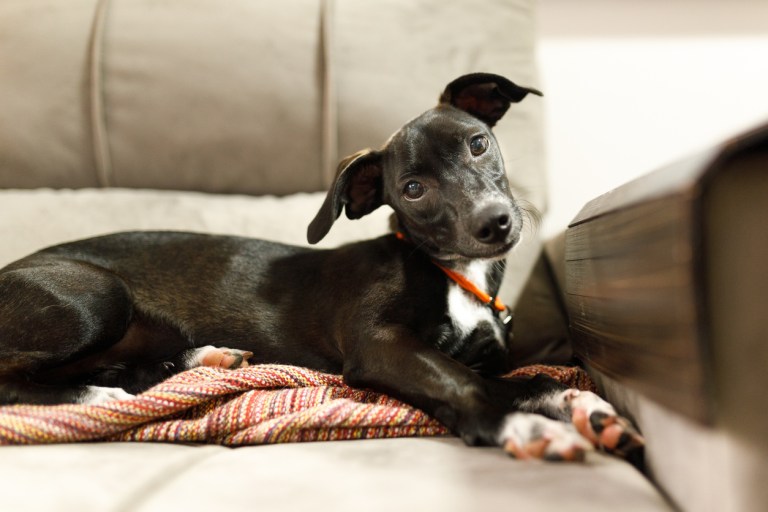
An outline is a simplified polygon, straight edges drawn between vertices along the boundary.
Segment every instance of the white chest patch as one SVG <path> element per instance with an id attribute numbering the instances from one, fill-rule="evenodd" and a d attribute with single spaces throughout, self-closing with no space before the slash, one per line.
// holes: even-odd
<path id="1" fill-rule="evenodd" d="M 462 338 L 469 336 L 481 322 L 489 322 L 493 327 L 496 339 L 500 344 L 504 344 L 502 331 L 495 319 L 489 307 L 481 302 L 474 295 L 463 289 L 457 283 L 449 282 L 447 300 L 448 312 L 454 328 Z M 481 261 L 477 261 L 469 264 L 467 268 L 458 271 L 482 290 L 487 290 L 486 276 L 489 263 Z"/>

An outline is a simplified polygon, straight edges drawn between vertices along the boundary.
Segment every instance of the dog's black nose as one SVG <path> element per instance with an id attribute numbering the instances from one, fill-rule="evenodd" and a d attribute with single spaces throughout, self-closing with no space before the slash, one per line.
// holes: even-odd
<path id="1" fill-rule="evenodd" d="M 486 207 L 479 211 L 475 216 L 473 231 L 474 238 L 484 244 L 493 244 L 506 241 L 513 225 L 511 212 L 507 206 L 499 204 L 494 204 Z"/>

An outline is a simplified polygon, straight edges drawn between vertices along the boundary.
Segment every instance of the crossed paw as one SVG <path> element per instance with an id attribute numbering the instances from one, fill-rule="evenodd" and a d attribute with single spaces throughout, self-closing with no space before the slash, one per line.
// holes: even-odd
<path id="1" fill-rule="evenodd" d="M 627 419 L 619 416 L 611 405 L 592 392 L 569 389 L 552 395 L 552 403 L 565 421 L 557 421 L 535 413 L 519 412 L 512 413 L 507 416 L 499 434 L 499 444 L 509 453 L 517 458 L 577 461 L 584 459 L 586 453 L 598 448 L 610 453 L 626 457 L 644 447 L 644 440 Z"/>
<path id="2" fill-rule="evenodd" d="M 619 416 L 610 404 L 592 392 L 570 389 L 562 392 L 563 410 L 569 413 L 573 424 L 580 433 L 598 447 L 608 452 L 621 456 L 626 456 L 631 452 L 644 446 L 644 439 L 626 418 Z"/>

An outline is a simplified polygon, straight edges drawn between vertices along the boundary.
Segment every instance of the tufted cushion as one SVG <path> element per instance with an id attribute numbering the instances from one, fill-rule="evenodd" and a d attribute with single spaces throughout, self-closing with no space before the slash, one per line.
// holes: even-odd
<path id="1" fill-rule="evenodd" d="M 425 0 L 413 1 L 295 0 L 280 5 L 252 0 L 165 0 L 72 0 L 65 3 L 49 0 L 32 0 L 0 4 L 0 75 L 0 188 L 108 186 L 257 194 L 282 194 L 326 190 L 339 158 L 368 146 L 379 146 L 404 122 L 434 105 L 443 86 L 460 74 L 481 70 L 503 74 L 522 84 L 537 85 L 534 63 L 532 13 L 528 0 L 487 0 L 470 4 Z M 539 100 L 516 105 L 496 131 L 512 165 L 513 177 L 541 208 L 543 189 L 540 155 Z"/>

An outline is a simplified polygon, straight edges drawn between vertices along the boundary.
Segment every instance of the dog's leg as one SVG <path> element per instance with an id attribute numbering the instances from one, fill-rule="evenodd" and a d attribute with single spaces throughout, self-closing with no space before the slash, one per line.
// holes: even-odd
<path id="1" fill-rule="evenodd" d="M 422 343 L 405 328 L 394 327 L 378 330 L 364 341 L 352 344 L 345 354 L 344 376 L 347 383 L 356 387 L 369 387 L 392 395 L 423 410 L 441 422 L 470 445 L 500 445 L 513 455 L 526 458 L 546 458 L 555 460 L 579 460 L 596 445 L 619 454 L 642 444 L 642 439 L 629 427 L 629 423 L 615 414 L 608 404 L 589 392 L 576 392 L 545 376 L 539 376 L 529 379 L 485 379 L 437 350 Z"/>
<path id="2" fill-rule="evenodd" d="M 86 385 L 44 385 L 31 382 L 6 381 L 0 383 L 0 404 L 14 404 L 19 403 L 45 405 L 53 405 L 67 403 L 73 403 L 93 405 L 115 400 L 126 400 L 134 397 L 121 388 Z"/>
<path id="3" fill-rule="evenodd" d="M 369 387 L 392 395 L 423 410 L 441 422 L 470 445 L 507 445 L 512 440 L 524 450 L 540 436 L 550 440 L 549 447 L 540 451 L 530 450 L 531 456 L 567 459 L 577 457 L 591 446 L 573 427 L 538 415 L 519 413 L 516 404 L 563 388 L 552 379 L 486 379 L 434 348 L 423 343 L 406 328 L 395 326 L 377 329 L 372 333 L 359 337 L 361 341 L 349 344 L 345 352 L 344 377 L 347 384 L 357 387 Z"/>
<path id="4" fill-rule="evenodd" d="M 521 459 L 540 458 L 551 460 L 579 461 L 583 459 L 586 453 L 594 449 L 593 443 L 581 434 L 577 428 L 558 410 L 553 414 L 546 406 L 546 398 L 563 392 L 568 389 L 557 381 L 545 375 L 538 375 L 532 378 L 516 378 L 510 379 L 500 378 L 488 379 L 486 383 L 494 400 L 511 402 L 510 412 L 503 418 L 498 432 L 497 443 L 505 449 L 509 454 Z"/>
<path id="5" fill-rule="evenodd" d="M 509 454 L 521 459 L 536 459 L 577 461 L 583 459 L 586 453 L 594 449 L 593 444 L 579 433 L 574 425 L 551 419 L 539 414 L 520 412 L 513 412 L 506 417 L 499 432 L 498 442 Z"/>
<path id="6" fill-rule="evenodd" d="M 51 260 L 34 256 L 5 269 L 0 275 L 0 403 L 95 403 L 129 396 L 122 389 L 87 386 L 83 379 L 69 378 L 53 381 L 40 377 L 43 373 L 108 347 L 120 340 L 129 322 L 132 312 L 130 293 L 122 280 L 105 270 L 86 264 L 64 260 Z"/>
<path id="7" fill-rule="evenodd" d="M 618 415 L 613 406 L 592 392 L 573 389 L 561 389 L 546 392 L 540 395 L 527 398 L 518 404 L 520 410 L 543 414 L 551 418 L 568 423 L 578 432 L 596 446 L 610 453 L 625 457 L 633 456 L 643 448 L 644 442 L 643 438 L 634 428 L 629 420 Z"/>
<path id="8" fill-rule="evenodd" d="M 484 383 L 483 378 L 436 349 L 421 342 L 407 329 L 395 325 L 360 334 L 359 341 L 345 343 L 343 375 L 346 383 L 354 387 L 369 388 L 386 393 L 423 410 L 442 423 L 470 445 L 492 445 L 497 443 L 497 431 L 506 412 L 504 404 L 492 402 Z"/>

